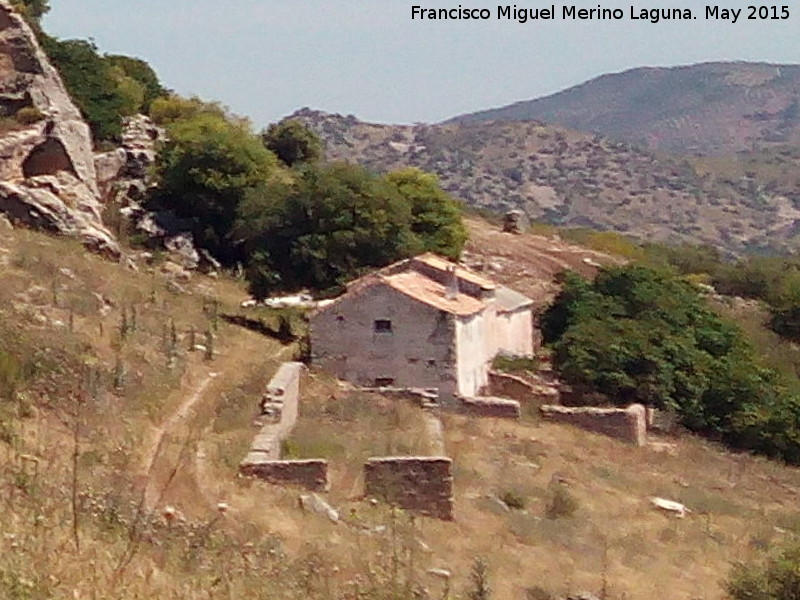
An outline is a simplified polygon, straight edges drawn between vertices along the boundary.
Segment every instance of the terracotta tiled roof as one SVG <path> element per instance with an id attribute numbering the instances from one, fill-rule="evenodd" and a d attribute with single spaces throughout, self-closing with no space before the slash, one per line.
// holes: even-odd
<path id="1" fill-rule="evenodd" d="M 471 271 L 432 253 L 426 253 L 413 258 L 412 261 L 420 262 L 440 271 L 446 271 L 451 267 L 455 266 L 457 277 L 474 284 L 486 290 L 494 290 L 498 286 L 493 282 Z"/>
<path id="2" fill-rule="evenodd" d="M 477 299 L 462 293 L 457 294 L 454 299 L 447 299 L 445 286 L 417 272 L 411 271 L 381 277 L 382 281 L 394 289 L 408 296 L 433 307 L 460 316 L 467 316 L 482 311 L 485 307 L 485 303 Z"/>

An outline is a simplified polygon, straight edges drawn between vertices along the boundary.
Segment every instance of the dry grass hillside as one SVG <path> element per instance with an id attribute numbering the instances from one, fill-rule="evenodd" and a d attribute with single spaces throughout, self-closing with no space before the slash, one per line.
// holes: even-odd
<path id="1" fill-rule="evenodd" d="M 300 491 L 237 478 L 237 467 L 256 431 L 258 397 L 280 361 L 291 358 L 294 348 L 225 322 L 218 315 L 236 311 L 244 294 L 240 281 L 193 275 L 189 281 L 171 282 L 161 265 L 141 263 L 139 272 L 86 255 L 77 244 L 15 229 L 0 239 L 0 458 L 0 598 L 94 600 L 230 598 L 299 599 L 465 598 L 471 587 L 470 570 L 476 556 L 485 557 L 495 600 L 542 599 L 586 589 L 608 599 L 722 599 L 721 584 L 733 560 L 750 558 L 800 533 L 797 515 L 800 472 L 765 460 L 733 455 L 692 437 L 664 440 L 674 445 L 639 449 L 567 427 L 540 423 L 531 409 L 520 423 L 442 415 L 445 452 L 454 459 L 456 521 L 442 522 L 393 511 L 362 496 L 362 460 L 375 454 L 439 452 L 441 443 L 425 426 L 419 407 L 402 401 L 354 394 L 323 373 L 311 370 L 303 382 L 300 421 L 284 450 L 293 455 L 329 458 L 332 484 L 328 499 L 342 514 L 339 524 L 297 508 Z M 471 220 L 471 260 L 504 281 L 545 299 L 554 289 L 549 281 L 565 265 L 588 272 L 611 258 L 543 236 L 506 236 L 484 221 Z M 653 509 L 647 498 L 654 495 L 684 502 L 692 511 L 684 520 Z M 213 355 L 189 348 L 193 329 L 197 346 L 206 345 L 206 331 L 213 332 Z M 429 569 L 451 570 L 449 583 Z"/>
<path id="2" fill-rule="evenodd" d="M 788 249 L 797 247 L 796 227 L 799 217 L 797 190 L 790 185 L 774 186 L 745 170 L 725 173 L 678 158 L 653 154 L 622 142 L 533 121 L 475 122 L 404 126 L 369 124 L 356 119 L 304 109 L 291 116 L 305 122 L 323 138 L 329 160 L 350 160 L 380 172 L 410 166 L 436 173 L 447 191 L 473 208 L 501 211 L 518 207 L 535 219 L 555 225 L 617 231 L 651 241 L 707 243 L 734 253 L 760 248 Z"/>

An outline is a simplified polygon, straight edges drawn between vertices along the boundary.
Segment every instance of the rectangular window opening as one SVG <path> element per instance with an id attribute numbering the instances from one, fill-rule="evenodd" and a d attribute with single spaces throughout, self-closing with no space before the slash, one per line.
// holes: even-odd
<path id="1" fill-rule="evenodd" d="M 389 387 L 393 386 L 395 380 L 392 378 L 385 377 L 383 378 L 376 378 L 374 385 L 376 387 Z"/>
<path id="2" fill-rule="evenodd" d="M 377 333 L 392 333 L 392 324 L 391 320 L 374 320 L 374 331 Z"/>

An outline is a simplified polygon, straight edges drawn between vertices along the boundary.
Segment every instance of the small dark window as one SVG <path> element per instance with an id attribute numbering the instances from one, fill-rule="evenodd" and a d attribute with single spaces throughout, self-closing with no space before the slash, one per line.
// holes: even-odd
<path id="1" fill-rule="evenodd" d="M 429 367 L 435 367 L 436 365 L 436 360 L 432 359 L 430 359 L 426 361 L 426 365 Z"/>
<path id="2" fill-rule="evenodd" d="M 343 322 L 345 320 L 344 316 L 340 315 L 336 316 L 336 321 L 339 322 Z"/>
<path id="3" fill-rule="evenodd" d="M 377 333 L 392 333 L 392 322 L 389 320 L 374 320 L 374 331 Z"/>
<path id="4" fill-rule="evenodd" d="M 393 379 L 395 378 L 376 378 L 375 381 L 375 387 L 389 387 L 393 385 L 395 380 Z"/>

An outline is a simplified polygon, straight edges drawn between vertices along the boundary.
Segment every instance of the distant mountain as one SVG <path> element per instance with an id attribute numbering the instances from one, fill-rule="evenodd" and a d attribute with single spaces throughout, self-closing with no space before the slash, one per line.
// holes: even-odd
<path id="1" fill-rule="evenodd" d="M 639 68 L 615 74 L 607 74 L 550 96 L 456 117 L 448 123 L 472 123 L 490 121 L 535 120 L 600 134 L 655 150 L 692 155 L 728 155 L 741 151 L 761 150 L 776 144 L 800 144 L 800 65 L 778 65 L 762 63 L 733 62 L 729 63 L 708 63 L 669 68 Z"/>
<path id="2" fill-rule="evenodd" d="M 743 172 L 733 169 L 723 172 L 715 165 L 659 156 L 623 142 L 535 122 L 475 122 L 409 126 L 369 124 L 352 117 L 304 109 L 289 117 L 302 120 L 323 138 L 328 160 L 349 160 L 380 172 L 411 166 L 438 174 L 444 189 L 470 206 L 501 211 L 520 207 L 532 217 L 552 224 L 621 231 L 642 239 L 713 244 L 734 253 L 764 248 L 786 249 L 800 247 L 795 233 L 800 232 L 800 186 L 790 184 L 788 175 L 773 185 L 764 185 L 748 167 Z M 776 156 L 775 173 L 796 173 L 794 157 Z"/>

